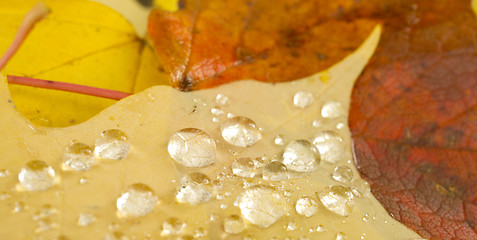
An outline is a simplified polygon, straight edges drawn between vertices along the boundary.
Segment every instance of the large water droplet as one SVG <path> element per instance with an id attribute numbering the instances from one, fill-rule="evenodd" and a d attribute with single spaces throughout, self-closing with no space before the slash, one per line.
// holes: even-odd
<path id="1" fill-rule="evenodd" d="M 342 216 L 347 216 L 351 213 L 355 206 L 355 204 L 352 193 L 351 193 L 350 189 L 343 186 L 338 185 L 334 185 L 325 188 L 319 193 L 319 197 L 324 206 L 330 211 Z"/>
<path id="2" fill-rule="evenodd" d="M 77 223 L 80 226 L 87 226 L 91 224 L 95 219 L 94 215 L 92 213 L 86 212 L 82 212 L 81 214 L 80 212 Z"/>
<path id="3" fill-rule="evenodd" d="M 308 196 L 304 196 L 297 200 L 295 208 L 296 208 L 297 213 L 307 217 L 310 217 L 316 214 L 318 210 L 318 205 L 314 199 L 312 197 Z"/>
<path id="4" fill-rule="evenodd" d="M 146 215 L 154 209 L 158 202 L 158 199 L 149 186 L 141 183 L 137 183 L 129 186 L 127 191 L 122 194 L 117 200 L 117 207 L 119 211 L 120 216 L 127 217 L 138 217 Z"/>
<path id="5" fill-rule="evenodd" d="M 286 146 L 283 154 L 282 161 L 287 167 L 290 170 L 301 172 L 310 172 L 315 171 L 320 161 L 320 156 L 318 152 L 314 146 L 309 142 L 305 140 L 296 140 L 291 142 Z"/>
<path id="6" fill-rule="evenodd" d="M 248 118 L 239 116 L 227 120 L 221 127 L 222 136 L 228 143 L 236 146 L 245 147 L 251 146 L 261 139 L 261 132 L 252 120 Z"/>
<path id="7" fill-rule="evenodd" d="M 90 169 L 93 165 L 95 161 L 95 157 L 93 151 L 91 147 L 85 144 L 81 143 L 74 143 L 67 148 L 63 156 L 64 168 L 68 169 L 72 169 L 78 171 L 86 171 Z"/>
<path id="8" fill-rule="evenodd" d="M 185 166 L 190 167 L 205 167 L 210 165 L 215 162 L 216 150 L 216 146 L 215 142 L 208 134 L 203 131 L 199 129 L 191 128 L 187 128 L 179 131 L 173 134 L 169 141 L 168 146 L 168 151 L 171 157 L 179 163 Z"/>
<path id="9" fill-rule="evenodd" d="M 295 106 L 301 108 L 305 108 L 312 104 L 314 100 L 313 94 L 309 92 L 299 91 L 294 95 L 293 102 Z"/>
<path id="10" fill-rule="evenodd" d="M 351 181 L 353 177 L 353 173 L 350 167 L 343 165 L 344 166 L 339 166 L 335 168 L 332 176 L 335 181 L 346 183 Z"/>
<path id="11" fill-rule="evenodd" d="M 356 196 L 359 197 L 366 197 L 370 195 L 370 187 L 369 183 L 365 180 L 360 178 L 357 178 L 351 182 L 352 193 Z"/>
<path id="12" fill-rule="evenodd" d="M 346 149 L 341 137 L 337 134 L 331 131 L 323 131 L 316 135 L 313 141 L 314 146 L 318 149 L 322 160 L 329 163 L 335 163 L 342 159 L 344 155 Z"/>
<path id="13" fill-rule="evenodd" d="M 243 177 L 255 177 L 256 174 L 258 174 L 257 167 L 259 166 L 256 166 L 255 161 L 250 158 L 241 158 L 234 160 L 232 164 L 232 170 L 235 175 Z"/>
<path id="14" fill-rule="evenodd" d="M 177 201 L 185 203 L 188 203 L 192 205 L 196 205 L 200 203 L 208 201 L 212 195 L 211 191 L 209 190 L 210 180 L 207 176 L 201 173 L 195 172 L 197 173 L 191 173 L 184 176 L 179 187 L 176 197 Z"/>
<path id="15" fill-rule="evenodd" d="M 173 217 L 169 218 L 163 223 L 162 228 L 161 236 L 177 235 L 181 234 L 181 233 L 186 225 L 183 221 L 177 218 Z"/>
<path id="16" fill-rule="evenodd" d="M 341 103 L 334 101 L 329 101 L 323 105 L 321 110 L 321 114 L 323 118 L 336 118 L 342 115 L 344 115 L 344 110 L 341 104 Z"/>
<path id="17" fill-rule="evenodd" d="M 101 132 L 101 137 L 96 140 L 95 144 L 94 151 L 97 157 L 104 159 L 121 160 L 126 156 L 129 150 L 130 146 L 127 141 L 127 137 L 125 133 L 120 130 L 116 129 L 112 129 Z"/>
<path id="18" fill-rule="evenodd" d="M 43 191 L 51 187 L 54 183 L 55 171 L 50 167 L 43 161 L 38 160 L 34 160 L 27 163 L 25 167 L 21 169 L 18 178 L 23 187 L 29 191 Z"/>
<path id="19" fill-rule="evenodd" d="M 280 194 L 271 188 L 266 186 L 261 185 L 257 185 L 249 188 L 244 191 L 240 195 L 238 199 L 238 205 L 244 218 L 257 226 L 265 228 L 276 222 L 277 220 L 287 212 L 287 203 L 285 198 Z"/>
<path id="20" fill-rule="evenodd" d="M 243 219 L 240 216 L 236 215 L 232 215 L 224 219 L 223 225 L 225 232 L 229 233 L 230 234 L 238 234 L 242 232 L 245 228 L 245 224 Z"/>
<path id="21" fill-rule="evenodd" d="M 262 175 L 263 173 L 263 179 L 270 181 L 281 181 L 287 179 L 288 179 L 288 174 L 287 167 L 281 162 L 277 161 L 273 161 L 269 163 L 268 163 L 263 170 Z"/>

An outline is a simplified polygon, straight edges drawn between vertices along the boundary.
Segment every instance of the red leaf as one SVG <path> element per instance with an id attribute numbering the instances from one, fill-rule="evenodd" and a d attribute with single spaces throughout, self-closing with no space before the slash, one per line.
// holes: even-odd
<path id="1" fill-rule="evenodd" d="M 353 92 L 350 114 L 350 121 L 357 166 L 362 176 L 370 182 L 373 193 L 391 215 L 426 238 L 437 239 L 477 239 L 477 67 L 477 19 L 470 9 L 470 2 L 459 0 L 413 1 L 378 1 L 377 12 L 367 7 L 368 15 L 385 18 L 384 33 L 376 54 L 358 81 Z"/>
<path id="2" fill-rule="evenodd" d="M 340 19 L 343 11 L 352 5 L 350 0 L 321 1 L 317 0 L 283 0 L 279 1 L 259 0 L 185 0 L 184 8 L 174 13 L 158 10 L 151 11 L 148 29 L 158 55 L 163 60 L 165 69 L 169 73 L 172 85 L 183 90 L 207 88 L 235 80 L 248 79 L 270 82 L 289 81 L 308 76 L 331 66 L 358 47 L 376 24 L 376 21 L 364 20 L 344 21 Z"/>

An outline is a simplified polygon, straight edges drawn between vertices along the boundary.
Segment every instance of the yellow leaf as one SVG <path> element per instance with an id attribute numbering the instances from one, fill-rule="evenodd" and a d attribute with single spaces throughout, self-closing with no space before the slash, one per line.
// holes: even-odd
<path id="1" fill-rule="evenodd" d="M 316 193 L 331 185 L 342 185 L 349 188 L 349 183 L 336 183 L 330 176 L 335 166 L 346 165 L 351 168 L 355 179 L 360 179 L 352 161 L 350 133 L 347 124 L 347 114 L 352 86 L 377 46 L 381 30 L 378 26 L 358 50 L 327 71 L 293 82 L 269 84 L 252 81 L 241 81 L 210 89 L 191 92 L 180 92 L 167 86 L 156 86 L 120 101 L 86 122 L 66 128 L 45 128 L 32 126 L 8 103 L 9 95 L 5 82 L 0 82 L 0 108 L 3 114 L 0 126 L 0 146 L 2 150 L 3 178 L 0 182 L 0 190 L 4 199 L 0 208 L 0 236 L 5 239 L 23 239 L 35 236 L 52 239 L 61 235 L 71 239 L 101 239 L 108 235 L 112 239 L 123 237 L 130 239 L 161 239 L 162 224 L 171 217 L 180 218 L 186 225 L 180 236 L 190 235 L 200 239 L 242 239 L 245 235 L 257 239 L 284 238 L 335 239 L 338 233 L 343 234 L 349 239 L 359 239 L 362 235 L 367 239 L 414 239 L 420 237 L 390 217 L 373 196 L 359 198 L 354 196 L 356 206 L 347 217 L 335 214 L 319 203 L 316 215 L 309 217 L 298 215 L 294 206 L 299 197 L 307 195 L 319 202 Z M 330 164 L 322 160 L 316 171 L 309 173 L 298 173 L 289 171 L 291 179 L 273 182 L 259 178 L 245 178 L 234 176 L 230 167 L 234 159 L 245 157 L 264 157 L 266 162 L 275 157 L 279 160 L 284 146 L 273 144 L 276 134 L 282 134 L 286 142 L 299 139 L 310 139 L 321 130 L 335 130 L 342 138 L 347 150 L 337 164 Z M 234 213 L 246 218 L 246 213 L 234 204 L 238 196 L 255 183 L 273 187 L 276 199 L 285 199 L 282 206 L 286 213 L 266 228 L 256 226 L 250 218 L 246 219 L 246 229 L 239 235 L 224 233 L 223 220 Z M 98 160 L 89 172 L 62 171 L 62 158 L 66 148 L 73 142 L 80 142 L 92 146 L 104 130 L 119 129 L 127 135 L 130 151 L 123 160 Z M 207 167 L 197 168 L 186 167 L 173 160 L 168 153 L 168 140 L 178 130 L 191 127 L 201 129 L 215 140 L 217 147 L 215 163 Z M 159 201 L 152 211 L 139 218 L 122 218 L 117 215 L 116 201 L 133 183 L 143 183 L 150 187 Z M 228 113 L 252 119 L 261 130 L 262 139 L 250 147 L 236 147 L 226 142 L 221 135 L 220 127 L 227 119 Z M 211 190 L 214 198 L 194 206 L 187 203 L 179 203 L 174 199 L 183 176 L 192 172 L 200 172 L 221 183 Z M 47 190 L 38 192 L 22 192 L 17 176 L 26 163 L 39 158 L 55 170 L 58 181 Z M 320 119 L 321 106 L 328 101 L 338 101 L 343 107 L 336 119 Z M 293 95 L 300 90 L 314 94 L 314 103 L 303 109 L 293 105 Z M 77 225 L 79 215 L 86 212 L 93 215 L 95 219 L 88 227 Z M 230 99 L 229 105 L 219 106 L 215 99 L 218 94 L 222 94 Z M 55 211 L 49 215 L 41 215 L 41 211 L 47 203 Z M 322 120 L 322 125 L 319 129 L 312 126 L 312 122 L 318 119 Z M 219 107 L 223 114 L 211 113 L 213 107 Z M 265 216 L 272 216 L 264 209 L 257 209 Z M 326 84 L 320 80 L 325 74 L 328 80 Z M 260 201 L 262 196 L 251 201 Z"/>
<path id="2" fill-rule="evenodd" d="M 130 23 L 116 12 L 100 4 L 88 1 L 74 0 L 48 0 L 44 3 L 51 9 L 51 13 L 43 21 L 39 22 L 18 52 L 11 60 L 4 70 L 3 74 L 18 75 L 48 80 L 74 83 L 132 93 L 136 90 L 142 90 L 150 86 L 165 83 L 165 77 L 157 68 L 150 65 L 158 62 L 155 55 L 151 54 L 150 46 L 136 36 L 136 32 Z M 67 126 L 85 121 L 106 107 L 112 105 L 115 101 L 69 93 L 21 86 L 10 86 L 13 101 L 19 110 L 30 120 L 36 124 L 46 126 Z M 0 52 L 4 52 L 10 44 L 25 13 L 35 4 L 36 0 L 26 1 L 1 1 L 0 6 Z"/>

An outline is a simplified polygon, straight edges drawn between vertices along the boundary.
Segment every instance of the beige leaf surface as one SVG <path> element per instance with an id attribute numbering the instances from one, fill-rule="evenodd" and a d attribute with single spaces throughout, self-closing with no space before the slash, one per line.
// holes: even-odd
<path id="1" fill-rule="evenodd" d="M 379 39 L 381 28 L 377 27 L 363 45 L 355 52 L 327 71 L 294 82 L 269 84 L 252 81 L 241 81 L 211 89 L 192 92 L 181 92 L 166 86 L 154 87 L 120 101 L 86 122 L 66 128 L 42 128 L 33 126 L 13 108 L 5 81 L 0 82 L 0 108 L 2 112 L 0 131 L 1 166 L 4 177 L 0 178 L 0 235 L 2 239 L 30 239 L 36 236 L 46 239 L 64 236 L 70 239 L 116 239 L 176 239 L 177 236 L 161 237 L 162 223 L 171 217 L 176 217 L 187 223 L 180 236 L 191 235 L 198 239 L 243 239 L 244 235 L 256 239 L 284 238 L 335 239 L 339 231 L 350 239 L 418 239 L 417 234 L 390 218 L 374 197 L 355 198 L 356 206 L 348 217 L 343 217 L 331 212 L 320 203 L 316 194 L 329 185 L 341 184 L 331 178 L 332 170 L 339 165 L 351 166 L 355 178 L 360 178 L 352 162 L 350 134 L 346 123 L 351 89 L 355 80 L 374 51 Z M 299 139 L 311 139 L 319 130 L 336 130 L 344 140 L 346 150 L 344 158 L 335 165 L 322 161 L 316 171 L 311 173 L 291 173 L 291 178 L 283 181 L 271 182 L 258 178 L 244 178 L 233 176 L 230 166 L 233 160 L 240 157 L 266 157 L 266 162 L 275 156 L 279 159 L 284 147 L 273 143 L 277 134 L 283 135 L 286 142 Z M 261 228 L 247 221 L 245 230 L 240 235 L 226 234 L 223 228 L 223 219 L 232 214 L 241 215 L 240 209 L 233 204 L 244 188 L 256 184 L 261 184 L 273 187 L 275 191 L 286 199 L 286 213 L 268 228 Z M 90 170 L 84 172 L 62 171 L 62 158 L 66 148 L 73 142 L 81 142 L 92 146 L 101 132 L 108 129 L 119 129 L 126 132 L 131 149 L 123 160 L 98 160 Z M 215 163 L 208 167 L 192 168 L 181 166 L 170 157 L 167 147 L 170 136 L 181 129 L 190 127 L 197 128 L 208 133 L 217 142 L 217 155 Z M 157 195 L 159 202 L 151 212 L 142 218 L 122 218 L 117 216 L 116 199 L 133 183 L 146 183 Z M 234 147 L 224 141 L 220 133 L 220 127 L 227 119 L 227 113 L 249 117 L 262 129 L 262 139 L 249 148 Z M 212 198 L 207 202 L 193 206 L 186 203 L 178 203 L 175 199 L 179 181 L 186 173 L 201 172 L 213 180 L 220 180 L 222 187 L 214 188 Z M 50 189 L 38 192 L 19 191 L 18 173 L 27 162 L 36 159 L 44 161 L 56 171 L 57 181 Z M 297 214 L 295 210 L 295 201 L 303 195 L 309 195 L 318 202 L 318 213 L 308 218 Z M 342 115 L 332 121 L 320 118 L 321 105 L 330 100 L 340 102 L 343 107 Z M 293 106 L 293 95 L 300 90 L 312 93 L 314 97 L 313 104 L 304 109 Z M 214 99 L 219 93 L 230 98 L 230 104 L 220 107 L 221 115 L 212 114 L 211 109 L 218 106 Z M 94 215 L 95 220 L 89 226 L 78 226 L 78 216 L 84 211 Z M 312 121 L 322 119 L 322 127 L 312 127 Z M 46 203 L 52 211 L 44 213 Z M 340 129 L 336 129 L 337 123 L 342 123 Z M 320 225 L 324 231 L 316 230 Z"/>

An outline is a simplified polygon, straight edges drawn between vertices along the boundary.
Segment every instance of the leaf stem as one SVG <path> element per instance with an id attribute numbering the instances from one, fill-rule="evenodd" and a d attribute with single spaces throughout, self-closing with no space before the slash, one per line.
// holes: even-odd
<path id="1" fill-rule="evenodd" d="M 99 88 L 69 83 L 53 81 L 44 80 L 26 77 L 7 75 L 7 80 L 9 84 L 14 84 L 48 89 L 64 91 L 82 94 L 99 97 L 111 99 L 115 100 L 119 100 L 131 95 L 132 94 L 128 93 L 106 89 Z"/>
<path id="2" fill-rule="evenodd" d="M 46 5 L 42 2 L 38 2 L 25 16 L 12 43 L 5 53 L 0 59 L 0 71 L 5 66 L 11 57 L 16 53 L 18 49 L 26 38 L 31 30 L 32 30 L 35 24 L 49 14 L 49 10 Z"/>

